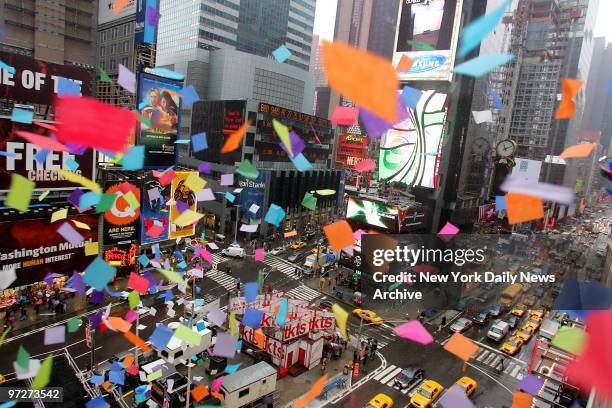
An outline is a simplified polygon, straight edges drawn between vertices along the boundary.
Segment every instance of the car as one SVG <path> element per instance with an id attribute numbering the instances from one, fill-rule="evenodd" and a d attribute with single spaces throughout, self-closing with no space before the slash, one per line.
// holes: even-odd
<path id="1" fill-rule="evenodd" d="M 354 315 L 366 321 L 366 322 L 378 325 L 382 324 L 383 320 L 381 317 L 377 316 L 376 312 L 370 310 L 358 309 L 354 309 L 352 312 Z"/>
<path id="2" fill-rule="evenodd" d="M 469 329 L 472 325 L 473 324 L 471 320 L 466 318 L 459 318 L 459 319 L 452 323 L 452 324 L 449 328 L 450 331 L 457 332 L 461 333 Z"/>
<path id="3" fill-rule="evenodd" d="M 495 341 L 499 341 L 503 339 L 510 330 L 510 327 L 508 323 L 500 320 L 496 320 L 492 325 L 487 333 L 487 337 Z"/>
<path id="4" fill-rule="evenodd" d="M 415 366 L 409 366 L 400 372 L 394 379 L 393 384 L 401 390 L 405 389 L 409 387 L 415 383 L 421 381 L 424 376 L 424 370 Z"/>
<path id="5" fill-rule="evenodd" d="M 540 327 L 542 323 L 542 321 L 543 320 L 532 317 L 524 324 L 531 326 L 534 330 L 534 332 L 538 330 Z"/>
<path id="6" fill-rule="evenodd" d="M 497 317 L 501 314 L 502 310 L 502 309 L 501 305 L 492 305 L 488 311 L 489 315 L 493 317 Z"/>
<path id="7" fill-rule="evenodd" d="M 529 341 L 535 331 L 531 325 L 526 324 L 521 327 L 521 329 L 516 334 L 516 336 L 522 339 L 525 343 Z"/>
<path id="8" fill-rule="evenodd" d="M 245 252 L 244 248 L 237 246 L 235 246 L 231 245 L 221 251 L 223 255 L 231 257 L 235 257 L 242 258 L 245 256 Z"/>
<path id="9" fill-rule="evenodd" d="M 369 401 L 365 408 L 389 408 L 393 407 L 393 399 L 387 395 L 383 393 L 379 393 L 373 398 Z"/>
<path id="10" fill-rule="evenodd" d="M 477 382 L 471 378 L 466 376 L 465 376 L 457 380 L 455 384 L 456 385 L 462 388 L 468 397 L 470 397 L 474 392 L 477 387 Z"/>
<path id="11" fill-rule="evenodd" d="M 517 316 L 513 315 L 508 315 L 502 320 L 507 323 L 508 323 L 511 329 L 515 329 L 520 321 L 520 320 Z"/>
<path id="12" fill-rule="evenodd" d="M 303 241 L 297 241 L 293 243 L 290 246 L 291 249 L 296 250 L 303 248 L 307 246 L 307 243 Z"/>
<path id="13" fill-rule="evenodd" d="M 542 319 L 544 318 L 545 312 L 546 311 L 540 310 L 531 310 L 530 312 L 530 316 L 532 317 L 536 317 L 541 320 Z"/>
<path id="14" fill-rule="evenodd" d="M 531 307 L 535 305 L 538 299 L 537 298 L 535 295 L 527 295 L 523 301 L 523 304 L 526 306 Z"/>
<path id="15" fill-rule="evenodd" d="M 279 246 L 269 251 L 270 254 L 273 255 L 278 255 L 286 250 L 284 246 Z"/>
<path id="16" fill-rule="evenodd" d="M 438 397 L 442 392 L 444 388 L 437 382 L 433 380 L 426 380 L 412 396 L 410 400 L 410 405 L 414 407 L 421 408 L 425 408 L 430 406 Z"/>
<path id="17" fill-rule="evenodd" d="M 517 316 L 517 317 L 521 317 L 526 313 L 527 309 L 527 307 L 521 304 L 516 306 L 511 310 L 511 314 Z"/>
<path id="18" fill-rule="evenodd" d="M 482 311 L 477 314 L 477 315 L 473 317 L 473 321 L 478 324 L 480 325 L 484 325 L 487 321 L 489 316 L 487 311 Z"/>
<path id="19" fill-rule="evenodd" d="M 514 355 L 520 350 L 524 343 L 523 339 L 520 339 L 522 338 L 516 336 L 512 336 L 503 344 L 500 350 L 505 353 L 509 355 Z"/>
<path id="20" fill-rule="evenodd" d="M 287 258 L 288 260 L 289 261 L 294 263 L 300 260 L 303 256 L 303 254 L 299 253 L 294 253 Z"/>

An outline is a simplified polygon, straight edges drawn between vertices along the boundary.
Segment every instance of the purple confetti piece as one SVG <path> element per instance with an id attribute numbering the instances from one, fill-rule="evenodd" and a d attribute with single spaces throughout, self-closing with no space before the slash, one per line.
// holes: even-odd
<path id="1" fill-rule="evenodd" d="M 294 158 L 298 155 L 304 150 L 305 146 L 304 142 L 297 133 L 292 130 L 290 132 L 290 138 L 293 155 L 291 157 L 284 143 L 279 143 L 280 147 L 286 152 L 289 157 Z"/>
<path id="2" fill-rule="evenodd" d="M 186 203 L 182 201 L 178 200 L 176 200 L 176 206 L 179 212 L 179 214 L 190 208 L 190 206 Z"/>
<path id="3" fill-rule="evenodd" d="M 198 164 L 198 171 L 201 173 L 210 174 L 211 170 L 211 164 L 207 162 L 203 162 Z"/>

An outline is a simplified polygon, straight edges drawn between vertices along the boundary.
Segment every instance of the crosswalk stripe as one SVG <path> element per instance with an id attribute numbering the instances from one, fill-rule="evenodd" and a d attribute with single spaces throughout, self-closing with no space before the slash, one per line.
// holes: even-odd
<path id="1" fill-rule="evenodd" d="M 392 372 L 382 379 L 379 381 L 383 384 L 387 384 L 387 382 L 393 379 L 402 369 L 399 367 L 398 367 L 392 371 Z"/>
<path id="2" fill-rule="evenodd" d="M 505 374 L 509 374 L 511 370 L 513 370 L 516 365 L 517 364 L 512 363 L 508 365 L 504 371 Z"/>
<path id="3" fill-rule="evenodd" d="M 497 356 L 493 361 L 491 365 L 490 363 L 490 366 L 495 368 L 498 367 L 499 363 L 500 362 L 502 358 L 501 356 Z"/>
<path id="4" fill-rule="evenodd" d="M 518 373 L 518 374 L 515 378 L 520 381 L 523 379 L 524 375 L 522 373 Z"/>
<path id="5" fill-rule="evenodd" d="M 485 365 L 489 365 L 491 361 L 493 361 L 495 359 L 496 355 L 493 353 L 492 352 L 484 362 Z"/>
<path id="6" fill-rule="evenodd" d="M 489 354 L 489 350 L 482 350 L 481 348 L 482 351 L 476 358 L 477 361 L 481 361 Z"/>
<path id="7" fill-rule="evenodd" d="M 518 373 L 519 373 L 521 367 L 517 365 L 510 375 L 511 375 L 511 376 L 516 378 Z"/>
<path id="8" fill-rule="evenodd" d="M 389 372 L 395 369 L 396 367 L 395 365 L 391 365 L 385 369 L 378 374 L 374 377 L 374 380 L 378 381 Z"/>

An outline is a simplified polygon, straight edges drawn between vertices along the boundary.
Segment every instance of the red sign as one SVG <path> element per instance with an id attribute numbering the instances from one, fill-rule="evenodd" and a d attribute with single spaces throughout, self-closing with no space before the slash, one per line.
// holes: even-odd
<path id="1" fill-rule="evenodd" d="M 282 361 L 285 357 L 286 350 L 281 341 L 265 336 L 265 343 L 263 348 L 265 352 L 278 359 Z M 243 339 L 249 343 L 253 344 L 257 344 L 255 337 L 255 330 L 247 326 L 243 326 Z"/>
<path id="2" fill-rule="evenodd" d="M 359 374 L 360 364 L 359 362 L 355 362 L 354 364 L 353 371 L 353 377 L 352 375 L 353 380 L 356 380 L 358 378 Z"/>
<path id="3" fill-rule="evenodd" d="M 349 134 L 345 133 L 339 137 L 336 153 L 335 163 L 345 167 L 352 168 L 366 157 L 368 146 L 368 138 L 365 136 Z"/>

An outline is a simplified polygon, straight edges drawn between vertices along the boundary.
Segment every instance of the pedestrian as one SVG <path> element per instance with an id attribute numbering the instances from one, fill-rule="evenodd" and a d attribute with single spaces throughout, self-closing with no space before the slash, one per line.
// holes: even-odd
<path id="1" fill-rule="evenodd" d="M 358 358 L 358 351 L 356 350 L 354 350 L 353 357 L 353 361 L 356 362 L 357 362 Z"/>
<path id="2" fill-rule="evenodd" d="M 500 371 L 503 371 L 504 369 L 504 365 L 505 359 L 502 357 L 500 361 Z"/>
<path id="3" fill-rule="evenodd" d="M 446 320 L 447 322 L 446 316 L 443 316 L 441 320 L 441 327 L 444 327 L 446 324 Z"/>
<path id="4" fill-rule="evenodd" d="M 24 305 L 21 309 L 20 312 L 20 321 L 23 321 L 27 319 L 27 312 Z"/>

